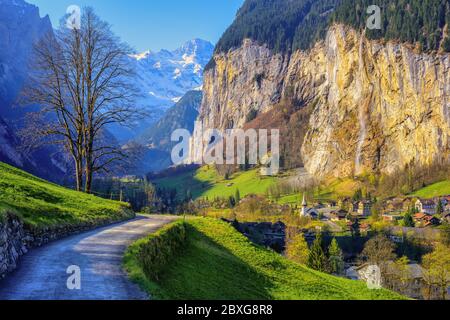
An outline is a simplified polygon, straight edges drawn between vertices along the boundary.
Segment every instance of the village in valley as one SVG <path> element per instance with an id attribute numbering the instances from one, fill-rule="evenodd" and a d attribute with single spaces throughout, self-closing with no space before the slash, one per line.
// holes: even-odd
<path id="1" fill-rule="evenodd" d="M 362 198 L 358 201 L 348 198 L 337 201 L 309 203 L 304 193 L 301 205 L 289 206 L 298 219 L 270 222 L 238 222 L 239 219 L 229 220 L 225 219 L 253 241 L 283 254 L 295 261 L 306 262 L 310 257 L 300 257 L 295 254 L 290 256 L 289 252 L 298 250 L 298 242 L 304 239 L 311 249 L 317 237 L 324 238 L 323 243 L 330 243 L 336 239 L 340 250 L 341 267 L 332 270 L 325 268 L 321 270 L 353 280 L 362 280 L 373 284 L 374 266 L 380 272 L 379 279 L 374 282 L 415 299 L 426 299 L 441 298 L 442 290 L 430 274 L 431 265 L 425 266 L 423 257 L 431 252 L 434 244 L 449 241 L 450 205 L 450 195 L 426 199 L 414 197 L 396 197 L 381 201 Z M 252 201 L 265 202 L 256 196 L 250 196 L 241 200 L 239 206 Z M 378 240 L 379 249 L 370 248 L 371 239 Z M 373 261 L 370 255 L 377 256 L 387 254 L 378 261 Z M 450 287 L 447 287 L 446 296 L 450 291 Z"/>
<path id="2" fill-rule="evenodd" d="M 257 169 L 221 176 L 219 167 L 212 167 L 190 167 L 173 169 L 158 175 L 152 175 L 143 181 L 136 177 L 121 181 L 117 190 L 123 190 L 123 199 L 131 203 L 134 209 L 142 212 L 200 216 L 219 219 L 227 222 L 254 243 L 274 251 L 296 262 L 326 273 L 353 280 L 374 281 L 370 277 L 374 267 L 381 269 L 378 285 L 415 299 L 442 299 L 444 282 L 436 280 L 436 274 L 450 262 L 450 195 L 445 195 L 447 187 L 441 188 L 439 184 L 447 184 L 446 180 L 426 186 L 408 194 L 386 197 L 374 188 L 370 189 L 361 184 L 356 187 L 347 187 L 344 192 L 337 188 L 293 185 L 289 177 L 270 178 L 257 176 Z M 320 260 L 313 262 L 312 254 L 317 256 L 314 248 L 318 249 Z M 176 190 L 171 187 L 175 184 L 185 186 Z M 441 196 L 421 196 L 437 193 Z"/>

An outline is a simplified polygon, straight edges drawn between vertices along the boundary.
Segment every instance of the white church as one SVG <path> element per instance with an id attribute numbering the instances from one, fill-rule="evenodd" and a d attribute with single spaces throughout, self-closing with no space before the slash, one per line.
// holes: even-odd
<path id="1" fill-rule="evenodd" d="M 306 200 L 306 196 L 307 195 L 303 194 L 303 199 L 302 206 L 300 214 L 301 217 L 309 217 L 314 219 L 318 219 L 319 215 L 319 213 L 317 209 L 313 208 L 308 208 L 308 204 Z"/>

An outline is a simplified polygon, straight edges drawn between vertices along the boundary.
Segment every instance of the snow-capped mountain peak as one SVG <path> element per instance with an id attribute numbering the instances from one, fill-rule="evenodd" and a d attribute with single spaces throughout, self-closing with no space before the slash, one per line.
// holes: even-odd
<path id="1" fill-rule="evenodd" d="M 152 51 L 148 50 L 144 52 L 139 54 L 131 54 L 130 57 L 138 61 L 145 59 L 152 53 L 150 52 Z"/>
<path id="2" fill-rule="evenodd" d="M 147 111 L 151 116 L 136 127 L 142 129 L 159 120 L 165 112 L 183 97 L 188 91 L 197 90 L 203 85 L 203 69 L 213 55 L 214 45 L 207 41 L 199 39 L 193 39 L 185 43 L 180 47 L 172 51 L 166 50 L 162 50 L 155 52 L 148 50 L 144 52 L 130 55 L 130 63 L 134 64 L 137 75 L 137 82 L 144 98 L 138 101 L 139 107 Z M 120 139 L 132 137 L 121 137 L 119 132 L 116 136 Z"/>

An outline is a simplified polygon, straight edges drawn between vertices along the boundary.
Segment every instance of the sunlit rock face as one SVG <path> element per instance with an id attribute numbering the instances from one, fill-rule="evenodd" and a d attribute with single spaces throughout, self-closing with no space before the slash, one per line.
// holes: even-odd
<path id="1" fill-rule="evenodd" d="M 302 151 L 308 171 L 315 174 L 349 175 L 375 171 L 386 173 L 392 173 L 413 162 L 423 165 L 429 165 L 436 161 L 449 161 L 449 146 L 450 124 L 448 95 L 450 91 L 449 72 L 450 56 L 437 54 L 419 54 L 411 46 L 393 43 L 384 44 L 369 41 L 361 34 L 338 25 L 330 30 L 325 42 L 315 47 L 310 54 L 301 59 L 302 69 L 319 72 L 324 74 L 325 82 L 317 90 L 318 103 L 311 116 L 310 129 L 304 141 Z"/>
<path id="2" fill-rule="evenodd" d="M 302 124 L 308 128 L 305 139 L 294 142 L 302 145 L 299 155 L 308 172 L 316 176 L 347 176 L 369 172 L 391 173 L 401 169 L 411 162 L 427 165 L 437 161 L 448 161 L 450 153 L 450 123 L 448 95 L 450 90 L 449 69 L 450 55 L 418 53 L 411 45 L 367 40 L 363 34 L 345 26 L 335 25 L 329 29 L 325 40 L 318 43 L 309 51 L 297 51 L 290 55 L 274 54 L 266 47 L 247 40 L 237 49 L 214 55 L 214 66 L 204 73 L 204 96 L 199 118 L 202 127 L 222 129 L 242 127 L 248 120 L 248 114 L 273 112 L 280 101 L 288 99 L 311 109 L 309 120 Z M 200 155 L 191 155 L 192 161 Z"/>

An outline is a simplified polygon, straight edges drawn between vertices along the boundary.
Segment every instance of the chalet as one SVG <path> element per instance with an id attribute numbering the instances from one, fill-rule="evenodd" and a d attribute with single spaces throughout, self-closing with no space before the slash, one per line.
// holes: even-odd
<path id="1" fill-rule="evenodd" d="M 446 196 L 445 196 L 440 199 L 442 204 L 444 207 L 450 204 L 450 195 Z"/>
<path id="2" fill-rule="evenodd" d="M 340 209 L 341 210 L 334 211 L 330 213 L 331 222 L 332 221 L 346 221 L 347 219 L 348 214 L 349 214 L 346 210 Z"/>
<path id="3" fill-rule="evenodd" d="M 370 201 L 361 201 L 359 204 L 357 213 L 361 216 L 366 217 L 370 216 L 371 214 L 372 205 Z"/>
<path id="4" fill-rule="evenodd" d="M 413 216 L 413 218 L 415 223 L 420 227 L 426 227 L 438 225 L 440 224 L 440 220 L 428 214 L 422 213 L 418 213 Z"/>
<path id="5" fill-rule="evenodd" d="M 411 200 L 407 198 L 402 198 L 396 197 L 398 198 L 390 198 L 392 199 L 386 201 L 385 210 L 389 212 L 400 212 L 398 211 L 404 212 L 408 210 L 411 204 L 410 203 Z"/>
<path id="6" fill-rule="evenodd" d="M 399 212 L 390 212 L 382 215 L 383 220 L 387 222 L 394 222 L 399 221 L 403 219 L 403 215 Z"/>
<path id="7" fill-rule="evenodd" d="M 415 207 L 420 213 L 424 213 L 430 215 L 434 215 L 436 212 L 436 204 L 434 200 L 428 200 L 420 199 L 416 201 Z"/>
<path id="8" fill-rule="evenodd" d="M 388 279 L 393 278 L 392 275 L 396 276 L 397 271 L 392 261 L 386 264 L 381 273 L 380 267 L 367 264 L 367 263 L 360 266 L 351 266 L 345 270 L 345 275 L 348 279 L 355 280 L 361 280 L 366 282 L 371 285 L 375 279 L 380 286 L 389 286 Z M 424 276 L 427 270 L 418 264 L 413 262 L 408 265 L 407 279 L 403 285 L 403 294 L 414 299 L 424 299 L 423 293 L 425 288 L 430 289 L 424 280 Z M 432 297 L 439 298 L 440 292 L 438 288 L 433 286 L 431 294 Z M 379 272 L 374 273 L 378 268 Z M 376 276 L 374 280 L 374 275 Z"/>
<path id="9" fill-rule="evenodd" d="M 337 202 L 333 201 L 329 201 L 327 204 L 328 207 L 331 208 L 336 207 L 337 206 Z"/>
<path id="10" fill-rule="evenodd" d="M 440 199 L 440 200 L 442 204 L 443 210 L 444 208 L 444 213 L 450 213 L 450 196 L 445 196 L 441 198 Z"/>
<path id="11" fill-rule="evenodd" d="M 365 223 L 361 223 L 363 224 L 360 224 L 360 231 L 364 233 L 366 233 L 370 231 L 371 229 L 371 228 L 370 224 Z"/>

